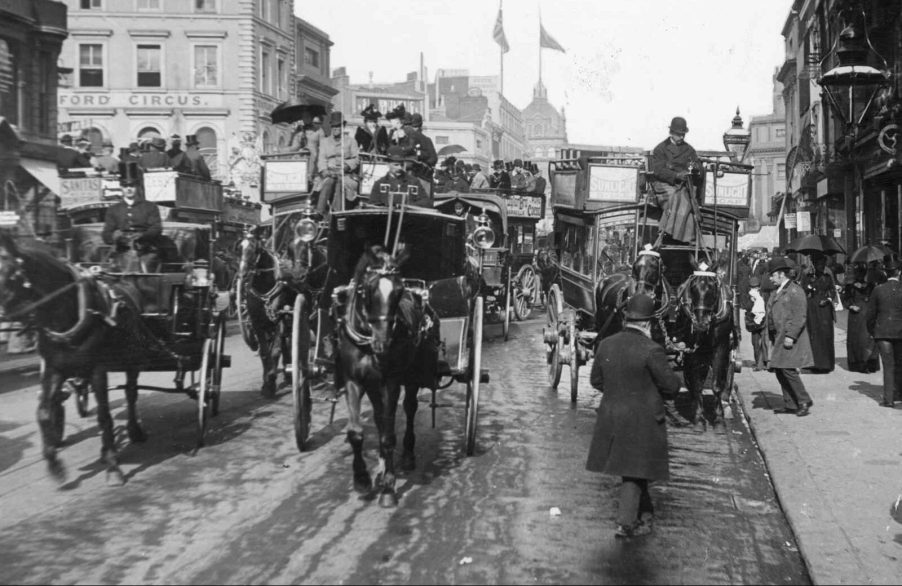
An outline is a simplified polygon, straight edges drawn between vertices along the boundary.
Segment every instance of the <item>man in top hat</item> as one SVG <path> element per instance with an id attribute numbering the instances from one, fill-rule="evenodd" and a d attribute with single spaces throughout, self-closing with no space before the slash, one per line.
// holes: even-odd
<path id="1" fill-rule="evenodd" d="M 438 157 L 434 147 L 433 141 L 422 132 L 423 120 L 422 115 L 418 113 L 411 114 L 411 121 L 410 125 L 413 145 L 418 163 L 412 171 L 419 177 L 424 180 L 430 182 L 432 181 L 434 168 L 438 161 Z"/>
<path id="2" fill-rule="evenodd" d="M 513 162 L 513 168 L 510 177 L 511 188 L 517 190 L 522 190 L 526 191 L 531 189 L 534 184 L 534 179 L 531 173 L 524 168 L 523 160 L 519 159 L 515 159 Z"/>
<path id="3" fill-rule="evenodd" d="M 531 166 L 531 172 L 534 178 L 533 188 L 531 190 L 533 193 L 542 195 L 546 193 L 545 192 L 547 184 L 546 180 L 542 177 L 540 168 L 537 164 L 533 163 Z"/>
<path id="4" fill-rule="evenodd" d="M 470 189 L 489 189 L 491 188 L 489 180 L 478 163 L 474 163 L 473 166 L 474 173 L 470 183 Z"/>
<path id="5" fill-rule="evenodd" d="M 91 163 L 94 168 L 104 173 L 113 174 L 118 173 L 119 165 L 119 160 L 113 155 L 114 147 L 112 143 L 109 139 L 105 139 L 102 144 L 102 153 L 92 159 Z"/>
<path id="6" fill-rule="evenodd" d="M 883 369 L 883 399 L 880 405 L 886 407 L 893 408 L 896 400 L 902 400 L 902 326 L 902 284 L 900 284 L 900 270 L 902 266 L 898 260 L 891 258 L 883 264 L 887 277 L 887 281 L 876 286 L 868 302 L 868 316 L 867 329 L 876 342 Z"/>
<path id="7" fill-rule="evenodd" d="M 374 205 L 396 205 L 405 202 L 409 205 L 431 208 L 433 207 L 433 200 L 431 190 L 424 186 L 422 181 L 410 171 L 410 167 L 418 161 L 399 145 L 392 145 L 388 151 L 388 157 L 390 169 L 386 175 L 375 182 L 370 195 L 370 203 Z"/>
<path id="8" fill-rule="evenodd" d="M 108 208 L 102 233 L 102 238 L 105 243 L 115 246 L 115 263 L 121 271 L 155 272 L 158 263 L 157 246 L 163 230 L 159 208 L 155 203 L 145 201 L 142 172 L 137 162 L 120 162 L 119 168 L 120 182 L 122 189 L 122 201 Z M 140 266 L 135 266 L 134 253 L 138 255 Z"/>
<path id="9" fill-rule="evenodd" d="M 171 168 L 171 163 L 165 152 L 166 144 L 165 138 L 159 137 L 155 137 L 150 140 L 148 150 L 140 155 L 139 162 L 139 166 L 145 171 L 158 168 Z"/>
<path id="10" fill-rule="evenodd" d="M 689 184 L 692 180 L 692 169 L 702 169 L 695 149 L 684 140 L 689 130 L 685 119 L 681 117 L 673 117 L 669 128 L 670 136 L 654 148 L 652 155 L 652 185 L 654 192 L 654 202 L 664 210 L 660 223 L 660 230 L 656 247 L 660 245 L 665 233 L 670 235 L 675 240 L 690 243 L 694 242 L 696 237 L 696 212 L 697 202 L 691 199 L 689 193 Z"/>
<path id="11" fill-rule="evenodd" d="M 323 139 L 319 146 L 318 161 L 317 166 L 322 180 L 317 203 L 317 211 L 325 217 L 327 204 L 331 203 L 331 209 L 340 210 L 345 208 L 345 203 L 356 202 L 358 182 L 356 175 L 359 166 L 357 142 L 345 133 L 346 122 L 340 112 L 332 112 L 330 119 L 330 136 Z"/>
<path id="12" fill-rule="evenodd" d="M 172 134 L 170 137 L 170 148 L 166 151 L 166 155 L 172 160 L 183 152 L 181 147 L 182 141 L 180 135 L 176 134 Z"/>
<path id="13" fill-rule="evenodd" d="M 490 186 L 493 189 L 511 190 L 511 177 L 505 168 L 504 161 L 499 159 L 493 162 L 493 170 L 492 174 L 489 178 Z"/>
<path id="14" fill-rule="evenodd" d="M 199 143 L 195 135 L 188 135 L 186 138 L 186 144 L 187 150 L 178 154 L 171 162 L 173 169 L 181 173 L 195 176 L 207 181 L 211 181 L 211 174 L 203 156 L 198 152 Z"/>
<path id="15" fill-rule="evenodd" d="M 605 338 L 598 344 L 590 378 L 591 386 L 603 392 L 586 465 L 587 470 L 622 477 L 615 535 L 621 539 L 650 534 L 653 527 L 654 509 L 648 488 L 649 481 L 668 481 L 669 475 L 665 404 L 661 394 L 672 398 L 683 389 L 681 377 L 671 369 L 665 349 L 651 338 L 651 324 L 655 317 L 655 302 L 650 296 L 640 293 L 629 298 L 624 312 L 625 326 L 621 332 Z"/>
<path id="16" fill-rule="evenodd" d="M 64 134 L 60 139 L 60 146 L 62 147 L 58 152 L 58 169 L 63 172 L 73 168 L 82 168 L 91 166 L 90 159 L 81 154 L 78 150 L 73 147 L 73 141 L 72 136 L 68 134 Z"/>
<path id="17" fill-rule="evenodd" d="M 369 104 L 361 113 L 364 122 L 363 126 L 358 127 L 355 136 L 358 146 L 359 153 L 372 153 L 382 155 L 386 154 L 388 148 L 389 142 L 388 134 L 384 126 L 377 123 L 382 114 L 376 108 L 374 104 Z"/>
<path id="18" fill-rule="evenodd" d="M 799 284 L 792 280 L 794 269 L 784 256 L 776 256 L 767 263 L 770 278 L 776 288 L 771 294 L 767 302 L 766 318 L 769 336 L 772 343 L 772 349 L 768 364 L 769 369 L 774 371 L 783 393 L 784 407 L 775 410 L 775 413 L 807 416 L 813 403 L 801 380 L 799 369 L 811 367 L 814 363 L 807 325 L 807 301 L 805 292 Z"/>

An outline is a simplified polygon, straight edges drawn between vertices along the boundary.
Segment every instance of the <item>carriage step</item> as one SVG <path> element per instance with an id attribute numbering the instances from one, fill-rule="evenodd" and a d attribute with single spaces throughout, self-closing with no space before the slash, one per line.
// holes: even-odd
<path id="1" fill-rule="evenodd" d="M 221 363 L 223 368 L 227 368 L 232 366 L 231 356 L 229 355 L 222 355 L 221 358 Z"/>
<path id="2" fill-rule="evenodd" d="M 480 374 L 480 383 L 488 383 L 490 382 L 490 378 L 488 369 L 481 369 Z"/>

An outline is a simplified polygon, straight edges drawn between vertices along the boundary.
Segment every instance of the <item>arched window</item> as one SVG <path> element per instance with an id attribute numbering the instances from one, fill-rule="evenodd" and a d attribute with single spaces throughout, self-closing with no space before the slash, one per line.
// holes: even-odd
<path id="1" fill-rule="evenodd" d="M 278 140 L 278 149 L 280 152 L 283 151 L 286 144 L 286 139 L 285 135 L 280 134 Z"/>
<path id="2" fill-rule="evenodd" d="M 0 206 L 0 210 L 9 211 L 14 211 L 18 212 L 20 207 L 20 201 L 17 187 L 12 180 L 8 180 L 4 186 L 2 206 Z"/>
<path id="3" fill-rule="evenodd" d="M 268 130 L 264 130 L 262 136 L 262 142 L 263 152 L 271 152 L 271 139 L 270 134 Z"/>
<path id="4" fill-rule="evenodd" d="M 551 159 L 556 159 L 557 155 L 555 147 L 548 147 L 547 157 Z"/>
<path id="5" fill-rule="evenodd" d="M 161 132 L 157 128 L 153 127 L 146 127 L 141 129 L 138 133 L 137 138 L 139 139 L 146 138 L 150 139 L 160 137 L 162 136 Z"/>
<path id="6" fill-rule="evenodd" d="M 213 177 L 217 177 L 219 173 L 217 138 L 216 131 L 208 127 L 201 127 L 195 133 L 198 144 L 199 151 L 204 158 Z"/>
<path id="7" fill-rule="evenodd" d="M 534 157 L 537 158 L 541 158 L 542 156 L 542 152 L 543 150 L 541 146 L 537 146 L 534 150 Z"/>

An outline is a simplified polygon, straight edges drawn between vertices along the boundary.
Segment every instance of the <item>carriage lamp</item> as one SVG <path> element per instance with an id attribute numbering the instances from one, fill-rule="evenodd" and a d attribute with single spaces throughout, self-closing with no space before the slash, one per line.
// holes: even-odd
<path id="1" fill-rule="evenodd" d="M 194 264 L 192 269 L 191 278 L 192 285 L 198 287 L 210 286 L 209 273 L 209 264 L 207 260 L 203 259 L 198 259 Z"/>
<path id="2" fill-rule="evenodd" d="M 301 211 L 303 218 L 295 225 L 295 236 L 301 241 L 307 243 L 311 242 L 315 239 L 318 232 L 318 227 L 317 222 L 313 219 L 314 211 L 308 206 Z"/>
<path id="3" fill-rule="evenodd" d="M 495 240 L 495 236 L 493 231 L 489 224 L 489 218 L 483 209 L 483 212 L 475 219 L 477 226 L 473 235 L 473 241 L 479 248 L 484 249 L 491 248 Z"/>
<path id="4" fill-rule="evenodd" d="M 743 121 L 740 115 L 739 107 L 737 105 L 736 114 L 732 121 L 732 126 L 723 134 L 723 143 L 726 149 L 736 161 L 741 163 L 744 159 L 748 150 L 751 140 L 751 131 L 743 128 Z"/>

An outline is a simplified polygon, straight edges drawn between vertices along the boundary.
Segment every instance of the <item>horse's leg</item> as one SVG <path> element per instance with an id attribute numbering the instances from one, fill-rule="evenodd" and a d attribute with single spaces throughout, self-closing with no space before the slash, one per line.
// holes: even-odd
<path id="1" fill-rule="evenodd" d="M 690 398 L 689 412 L 696 431 L 704 431 L 706 428 L 704 414 L 702 408 L 702 392 L 703 380 L 700 374 L 701 369 L 706 368 L 705 361 L 699 357 L 697 353 L 687 355 L 684 364 L 684 373 L 686 385 L 689 390 Z"/>
<path id="2" fill-rule="evenodd" d="M 124 476 L 119 467 L 118 455 L 115 444 L 113 420 L 111 415 L 109 401 L 108 378 L 106 370 L 100 367 L 95 367 L 91 380 L 97 405 L 97 418 L 101 433 L 102 446 L 101 451 L 101 459 L 107 466 L 107 482 L 111 483 L 111 478 L 116 480 L 121 484 L 125 483 Z"/>
<path id="3" fill-rule="evenodd" d="M 262 395 L 268 398 L 272 398 L 276 395 L 278 370 L 281 351 L 281 341 L 277 339 L 281 329 L 278 325 L 270 325 L 270 327 L 261 326 L 255 328 L 257 337 L 259 342 L 259 354 L 263 369 L 263 384 L 261 390 Z"/>
<path id="4" fill-rule="evenodd" d="M 42 437 L 43 449 L 43 456 L 47 463 L 49 472 L 59 480 L 63 480 L 65 476 L 65 469 L 57 455 L 57 451 L 61 442 L 63 430 L 61 429 L 63 411 L 61 388 L 65 379 L 60 373 L 45 364 L 41 377 L 41 387 L 38 399 L 37 418 Z"/>
<path id="5" fill-rule="evenodd" d="M 139 371 L 135 370 L 130 370 L 126 372 L 126 380 L 125 393 L 127 404 L 127 413 L 128 417 L 127 430 L 128 436 L 131 442 L 136 443 L 142 443 L 146 441 L 146 435 L 141 426 L 139 420 L 137 413 L 136 406 L 138 395 L 138 383 Z"/>
<path id="6" fill-rule="evenodd" d="M 398 503 L 395 487 L 396 478 L 394 464 L 394 452 L 396 445 L 396 433 L 395 428 L 397 408 L 401 386 L 397 381 L 389 381 L 382 384 L 378 394 L 380 398 L 374 402 L 374 419 L 378 422 L 379 434 L 379 472 L 376 484 L 381 488 L 379 503 L 382 507 L 395 507 Z"/>
<path id="7" fill-rule="evenodd" d="M 407 471 L 414 470 L 416 466 L 415 449 L 415 434 L 414 430 L 415 418 L 418 407 L 418 395 L 419 387 L 414 385 L 406 385 L 405 390 L 404 406 L 406 422 L 406 428 L 403 443 L 403 449 L 401 461 L 401 469 Z"/>
<path id="8" fill-rule="evenodd" d="M 353 465 L 354 487 L 358 492 L 367 493 L 372 490 L 372 480 L 367 470 L 366 464 L 362 455 L 362 450 L 364 438 L 362 425 L 360 421 L 360 412 L 363 389 L 356 381 L 348 381 L 345 386 L 348 411 L 347 441 L 351 444 L 353 452 Z"/>

